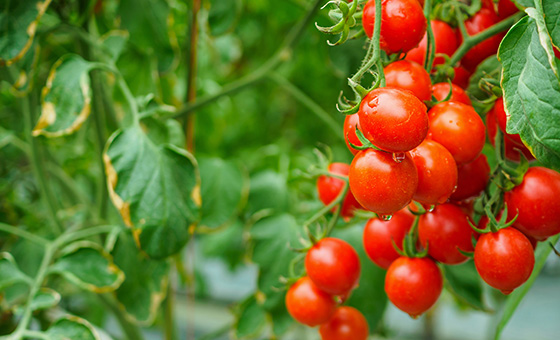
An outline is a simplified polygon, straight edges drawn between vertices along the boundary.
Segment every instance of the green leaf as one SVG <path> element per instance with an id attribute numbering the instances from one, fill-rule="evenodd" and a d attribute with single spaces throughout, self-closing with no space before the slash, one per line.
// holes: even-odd
<path id="1" fill-rule="evenodd" d="M 168 280 L 169 264 L 167 261 L 159 261 L 147 258 L 136 246 L 130 231 L 125 231 L 120 234 L 112 252 L 116 264 L 122 269 L 125 274 L 125 280 L 116 291 L 116 297 L 126 313 L 128 319 L 138 324 L 147 326 L 151 324 L 156 317 L 159 306 L 165 297 Z"/>
<path id="2" fill-rule="evenodd" d="M 56 273 L 61 275 L 71 282 L 84 289 L 97 293 L 104 293 L 113 291 L 119 287 L 124 279 L 124 273 L 114 264 L 113 259 L 102 247 L 95 243 L 87 241 L 81 241 L 71 244 L 61 251 L 61 255 L 49 269 L 51 273 Z"/>
<path id="3" fill-rule="evenodd" d="M 199 238 L 203 253 L 205 257 L 219 257 L 232 269 L 243 262 L 246 249 L 246 245 L 244 241 L 244 225 L 241 221 L 236 220 L 223 231 L 211 233 L 204 235 Z"/>
<path id="4" fill-rule="evenodd" d="M 178 252 L 187 242 L 190 236 L 189 228 L 193 228 L 199 219 L 200 199 L 200 179 L 196 160 L 186 151 L 172 145 L 155 145 L 136 125 L 126 129 L 117 131 L 108 141 L 104 157 L 105 166 L 111 199 L 121 215 L 125 224 L 133 229 L 134 236 L 140 248 L 153 258 L 164 258 Z"/>
<path id="5" fill-rule="evenodd" d="M 101 339 L 98 333 L 90 323 L 84 319 L 71 315 L 69 315 L 57 320 L 45 333 L 53 340 L 99 340 Z"/>
<path id="6" fill-rule="evenodd" d="M 444 267 L 444 273 L 446 281 L 446 287 L 454 296 L 462 302 L 467 304 L 473 308 L 479 310 L 484 311 L 488 310 L 483 301 L 483 293 L 482 282 L 478 274 L 474 265 L 474 261 L 469 261 L 463 264 Z"/>
<path id="7" fill-rule="evenodd" d="M 248 206 L 248 210 L 253 213 L 263 209 L 271 209 L 276 213 L 287 212 L 289 205 L 289 195 L 286 180 L 283 176 L 271 170 L 266 170 L 253 175 L 250 180 L 250 190 Z"/>
<path id="8" fill-rule="evenodd" d="M 74 54 L 67 54 L 59 59 L 52 67 L 48 77 L 46 85 L 42 91 L 42 96 L 41 115 L 33 131 L 33 136 L 44 135 L 48 137 L 56 137 L 71 134 L 78 130 L 89 116 L 91 108 L 91 86 L 88 73 L 95 65 Z"/>
<path id="9" fill-rule="evenodd" d="M 240 304 L 236 313 L 236 321 L 234 327 L 235 335 L 237 339 L 252 338 L 258 336 L 260 332 L 266 324 L 266 313 L 256 300 L 255 296 L 252 296 Z"/>
<path id="10" fill-rule="evenodd" d="M 202 217 L 198 227 L 203 228 L 217 228 L 226 224 L 236 217 L 237 213 L 246 202 L 249 190 L 249 182 L 247 177 L 235 163 L 218 158 L 204 158 L 199 160 L 201 177 L 201 189 L 202 205 L 201 209 Z"/>
<path id="11" fill-rule="evenodd" d="M 550 238 L 545 242 L 539 242 L 535 254 L 535 265 L 532 273 L 528 280 L 520 287 L 516 289 L 507 297 L 504 308 L 501 312 L 501 317 L 495 332 L 494 340 L 499 340 L 502 332 L 506 326 L 524 297 L 530 289 L 544 266 L 545 262 L 552 250 L 549 243 L 556 244 L 560 238 L 560 234 Z"/>
<path id="12" fill-rule="evenodd" d="M 129 37 L 128 31 L 118 30 L 111 30 L 101 37 L 101 44 L 114 62 L 118 59 L 125 47 Z"/>
<path id="13" fill-rule="evenodd" d="M 510 116 L 507 123 L 507 132 L 520 134 L 521 138 L 538 160 L 546 166 L 557 170 L 560 169 L 560 120 L 560 84 L 552 69 L 545 50 L 541 44 L 535 21 L 529 17 L 524 17 L 507 34 L 500 46 L 498 55 L 503 66 L 502 83 L 504 94 L 505 109 Z"/>
<path id="14" fill-rule="evenodd" d="M 31 284 L 32 280 L 19 269 L 12 255 L 6 252 L 2 252 L 0 255 L 0 291 L 10 286 L 21 282 Z"/>
<path id="15" fill-rule="evenodd" d="M 495 101 L 485 102 L 494 95 L 484 90 L 480 87 L 491 82 L 499 83 L 502 68 L 500 63 L 495 55 L 492 56 L 483 61 L 477 68 L 469 80 L 469 85 L 466 91 L 469 95 L 472 101 L 472 105 L 476 112 L 482 117 L 493 108 L 494 102 Z"/>
<path id="16" fill-rule="evenodd" d="M 388 300 L 384 289 L 385 275 L 385 271 L 375 265 L 368 257 L 363 247 L 363 225 L 356 225 L 342 230 L 335 230 L 332 236 L 340 238 L 351 244 L 358 253 L 360 258 L 361 270 L 359 285 L 351 294 L 347 304 L 356 308 L 365 316 L 372 332 L 377 328 L 382 318 L 386 308 Z"/>
<path id="17" fill-rule="evenodd" d="M 208 15 L 208 24 L 210 28 L 210 33 L 214 36 L 222 35 L 233 28 L 240 16 L 242 8 L 242 4 L 240 0 L 222 0 L 220 1 L 212 2 L 210 8 Z"/>
<path id="18" fill-rule="evenodd" d="M 182 148 L 185 144 L 185 138 L 182 125 L 177 119 L 170 119 L 160 120 L 152 117 L 148 117 L 141 120 L 142 129 L 147 135 L 153 143 L 158 145 L 163 144 L 171 144 Z"/>
<path id="19" fill-rule="evenodd" d="M 560 47 L 560 25 L 558 24 L 560 21 L 560 3 L 556 0 L 543 0 L 542 3 L 546 25 L 549 31 L 552 42 L 556 47 Z"/>
<path id="20" fill-rule="evenodd" d="M 44 13 L 52 0 L 19 0 L 17 1 L 2 1 L 0 4 L 0 67 L 4 65 L 9 65 L 23 57 L 31 46 L 34 38 L 39 20 Z"/>
<path id="21" fill-rule="evenodd" d="M 32 300 L 31 307 L 32 311 L 47 309 L 51 308 L 57 305 L 61 301 L 61 297 L 59 293 L 47 287 L 42 287 Z"/>

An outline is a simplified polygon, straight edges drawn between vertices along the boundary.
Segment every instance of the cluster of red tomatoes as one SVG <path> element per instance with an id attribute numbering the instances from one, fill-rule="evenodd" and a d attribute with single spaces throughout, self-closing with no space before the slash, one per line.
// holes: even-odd
<path id="1" fill-rule="evenodd" d="M 496 52 L 503 35 L 493 36 L 472 48 L 455 68 L 453 83 L 432 83 L 430 75 L 423 67 L 427 43 L 426 32 L 427 22 L 419 0 L 382 0 L 380 48 L 388 54 L 406 53 L 405 59 L 388 64 L 384 69 L 386 86 L 371 90 L 361 101 L 358 113 L 346 116 L 344 134 L 348 148 L 355 155 L 351 165 L 333 162 L 327 170 L 336 176 L 348 176 L 349 190 L 342 202 L 341 215 L 349 219 L 357 208 L 377 213 L 378 218 L 368 220 L 363 233 L 363 247 L 373 263 L 386 270 L 385 289 L 390 302 L 413 317 L 419 316 L 434 305 L 442 291 L 443 277 L 439 264 L 452 265 L 463 263 L 472 255 L 479 275 L 489 285 L 508 294 L 528 279 L 534 267 L 534 250 L 536 243 L 560 232 L 560 173 L 538 166 L 530 167 L 522 181 L 501 196 L 508 216 L 494 218 L 492 224 L 485 215 L 478 221 L 478 229 L 474 228 L 473 200 L 485 191 L 493 173 L 482 150 L 487 138 L 494 145 L 498 129 L 502 131 L 506 159 L 519 162 L 522 153 L 529 161 L 535 159 L 518 136 L 507 134 L 505 130 L 507 116 L 502 99 L 498 99 L 484 122 L 471 105 L 471 100 L 465 90 L 469 75 L 481 61 Z M 359 282 L 360 264 L 356 251 L 347 242 L 329 237 L 316 242 L 308 251 L 305 263 L 307 275 L 289 288 L 286 299 L 287 310 L 297 321 L 310 326 L 321 325 L 320 330 L 323 339 L 367 339 L 368 327 L 363 315 L 352 307 L 340 306 Z M 518 11 L 509 0 L 501 0 L 497 14 L 491 1 L 484 1 L 480 11 L 465 21 L 466 32 L 473 36 Z M 461 35 L 446 22 L 433 20 L 431 26 L 434 34 L 436 57 L 434 64 L 445 63 L 444 55 L 451 56 L 461 44 Z M 347 184 L 343 179 L 322 175 L 317 182 L 320 199 L 327 205 L 337 198 Z M 371 0 L 364 5 L 362 22 L 365 32 L 371 39 L 375 20 L 375 1 Z"/>

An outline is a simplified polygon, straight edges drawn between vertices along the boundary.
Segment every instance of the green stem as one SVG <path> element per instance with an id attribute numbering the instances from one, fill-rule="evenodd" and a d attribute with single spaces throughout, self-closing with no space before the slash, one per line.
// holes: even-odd
<path id="1" fill-rule="evenodd" d="M 234 82 L 228 84 L 223 87 L 221 91 L 215 94 L 205 96 L 198 100 L 187 105 L 172 116 L 176 118 L 181 117 L 206 105 L 213 102 L 219 98 L 235 93 L 262 80 L 269 72 L 275 69 L 286 60 L 288 60 L 293 48 L 300 38 L 315 14 L 320 7 L 323 0 L 315 0 L 313 4 L 308 11 L 306 15 L 288 34 L 282 45 L 276 53 L 272 56 L 258 69 Z"/>
<path id="2" fill-rule="evenodd" d="M 381 6 L 381 0 L 375 0 L 376 11 L 375 12 L 375 20 L 373 36 L 372 38 L 370 47 L 371 53 L 368 50 L 367 56 L 371 56 L 371 58 L 361 65 L 362 66 L 351 79 L 349 82 L 351 83 L 358 83 L 364 74 L 372 67 L 377 64 L 380 58 L 381 53 L 380 44 L 381 20 L 381 13 L 382 15 Z M 383 75 L 383 68 L 378 67 L 378 72 Z"/>
<path id="3" fill-rule="evenodd" d="M 46 340 L 50 340 L 51 338 L 46 334 L 38 331 L 26 330 L 24 332 L 23 330 L 22 337 L 24 338 L 39 339 Z"/>
<path id="4" fill-rule="evenodd" d="M 168 293 L 165 298 L 164 321 L 164 340 L 173 340 L 177 339 L 177 336 L 175 326 L 174 300 L 175 295 L 170 282 L 168 285 Z"/>
<path id="5" fill-rule="evenodd" d="M 96 136 L 96 143 L 98 155 L 98 161 L 101 172 L 97 186 L 97 211 L 98 215 L 102 220 L 106 219 L 107 215 L 108 191 L 106 183 L 106 175 L 104 169 L 103 153 L 107 137 L 105 129 L 105 119 L 103 107 L 104 106 L 103 99 L 104 92 L 102 90 L 102 83 L 100 77 L 101 76 L 98 71 L 95 70 L 91 72 L 91 76 L 93 95 L 93 112 Z"/>
<path id="6" fill-rule="evenodd" d="M 126 318 L 112 296 L 108 294 L 96 294 L 99 298 L 114 315 L 116 317 L 119 324 L 125 335 L 128 340 L 143 340 L 144 338 L 140 329 Z"/>
<path id="7" fill-rule="evenodd" d="M 82 239 L 93 236 L 105 233 L 109 233 L 115 229 L 121 227 L 114 225 L 101 225 L 103 226 L 98 226 L 85 229 L 79 230 L 61 235 L 55 242 L 56 244 L 61 246 L 72 241 Z"/>
<path id="8" fill-rule="evenodd" d="M 28 240 L 44 246 L 48 245 L 50 241 L 37 235 L 31 233 L 25 230 L 0 222 L 0 231 L 6 232 L 14 235 L 19 236 Z"/>
<path id="9" fill-rule="evenodd" d="M 305 106 L 330 128 L 333 132 L 343 140 L 345 139 L 341 130 L 341 125 L 332 117 L 327 112 L 308 96 L 302 91 L 285 78 L 275 72 L 271 72 L 267 77 L 272 80 L 282 87 Z"/>
<path id="10" fill-rule="evenodd" d="M 201 0 L 192 0 L 192 14 L 190 24 L 190 37 L 188 47 L 188 53 L 184 53 L 188 56 L 187 65 L 187 77 L 186 82 L 187 86 L 186 97 L 185 99 L 186 103 L 191 103 L 196 101 L 196 81 L 198 54 L 197 52 L 199 31 L 198 28 L 198 15 L 201 5 Z M 192 111 L 184 117 L 183 122 L 186 139 L 186 149 L 193 154 L 195 146 L 194 142 L 195 128 L 195 112 Z"/>
<path id="11" fill-rule="evenodd" d="M 431 19 L 430 21 L 432 6 L 432 0 L 426 0 L 424 6 L 424 14 L 427 20 L 427 41 L 425 63 L 424 67 L 429 73 L 432 70 L 435 57 L 435 42 L 432 28 L 431 27 Z"/>

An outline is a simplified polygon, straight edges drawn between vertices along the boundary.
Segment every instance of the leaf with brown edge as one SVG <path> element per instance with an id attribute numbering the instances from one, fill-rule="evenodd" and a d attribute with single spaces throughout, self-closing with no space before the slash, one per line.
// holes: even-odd
<path id="1" fill-rule="evenodd" d="M 37 123 L 33 131 L 33 136 L 44 135 L 48 137 L 57 137 L 70 134 L 78 130 L 89 116 L 91 109 L 91 89 L 89 75 L 89 71 L 95 67 L 95 64 L 87 61 L 78 55 L 68 54 L 59 59 L 52 67 L 45 86 L 42 90 L 41 102 L 41 114 Z"/>
<path id="2" fill-rule="evenodd" d="M 101 340 L 101 338 L 95 327 L 86 320 L 76 316 L 68 315 L 57 320 L 45 333 L 48 338 L 52 340 Z"/>

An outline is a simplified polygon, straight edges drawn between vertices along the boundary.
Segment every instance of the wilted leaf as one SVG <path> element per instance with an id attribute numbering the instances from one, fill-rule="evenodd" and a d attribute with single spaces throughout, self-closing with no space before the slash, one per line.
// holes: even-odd
<path id="1" fill-rule="evenodd" d="M 445 266 L 444 273 L 448 290 L 453 294 L 461 301 L 469 305 L 473 308 L 484 311 L 487 310 L 483 300 L 483 295 L 482 282 L 478 274 L 474 265 L 474 261 L 469 261 L 463 264 L 450 266 Z"/>
<path id="2" fill-rule="evenodd" d="M 91 90 L 90 81 L 88 73 L 95 65 L 76 55 L 71 54 L 64 56 L 57 61 L 51 69 L 46 85 L 42 90 L 42 96 L 41 115 L 33 131 L 33 136 L 44 135 L 48 137 L 56 137 L 70 134 L 78 130 L 89 116 L 91 108 Z"/>
<path id="3" fill-rule="evenodd" d="M 171 145 L 155 145 L 138 127 L 134 126 L 117 132 L 108 141 L 104 157 L 109 189 L 112 200 L 119 211 L 126 225 L 133 229 L 134 236 L 140 248 L 153 258 L 163 258 L 176 253 L 187 243 L 190 233 L 189 228 L 193 228 L 199 219 L 200 199 L 200 179 L 196 161 L 187 151 Z"/>
<path id="4" fill-rule="evenodd" d="M 62 250 L 62 254 L 50 268 L 50 273 L 57 273 L 65 277 L 66 279 L 80 287 L 96 293 L 103 293 L 112 291 L 119 287 L 124 279 L 124 272 L 114 264 L 113 259 L 102 247 L 94 243 L 87 241 L 81 241 L 72 244 Z"/>
<path id="5" fill-rule="evenodd" d="M 30 278 L 22 272 L 21 272 L 16 263 L 12 255 L 6 252 L 2 252 L 0 255 L 0 291 L 14 284 L 22 282 L 30 284 L 32 282 Z"/>
<path id="6" fill-rule="evenodd" d="M 45 333 L 53 340 L 100 340 L 100 336 L 93 326 L 87 320 L 74 316 L 69 315 L 65 317 L 57 320 Z"/>

